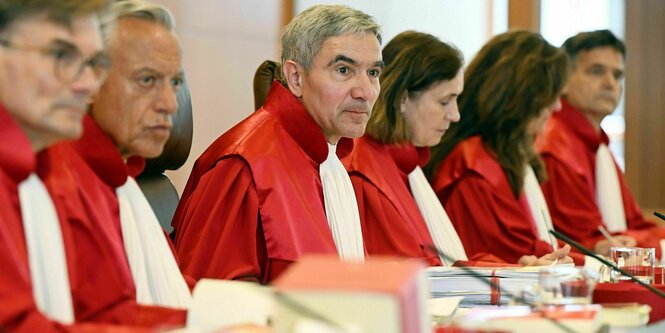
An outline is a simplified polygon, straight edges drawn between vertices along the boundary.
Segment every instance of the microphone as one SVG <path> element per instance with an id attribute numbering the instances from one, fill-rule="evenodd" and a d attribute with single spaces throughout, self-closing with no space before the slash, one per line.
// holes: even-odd
<path id="1" fill-rule="evenodd" d="M 523 303 L 535 309 L 535 305 L 522 296 L 517 296 L 506 290 L 499 285 L 496 285 L 485 276 L 477 272 L 465 265 L 455 266 L 458 267 L 473 277 L 481 281 L 494 289 L 498 289 L 500 293 L 512 297 L 515 301 Z M 577 333 L 576 331 L 556 319 L 543 314 L 543 318 L 549 321 L 563 331 L 570 333 Z M 426 247 L 447 261 L 454 263 L 456 260 L 446 254 L 433 244 L 427 244 Z"/>
<path id="2" fill-rule="evenodd" d="M 653 214 L 662 220 L 665 220 L 665 215 L 662 214 L 656 211 L 654 211 Z"/>
<path id="3" fill-rule="evenodd" d="M 606 265 L 612 269 L 628 277 L 635 282 L 639 284 L 661 297 L 665 299 L 665 292 L 664 292 L 637 278 L 619 267 L 614 263 L 600 256 L 588 249 L 583 246 L 566 235 L 557 231 L 553 230 L 549 230 L 550 233 L 560 240 L 570 245 L 578 250 L 584 254 L 590 256 Z"/>

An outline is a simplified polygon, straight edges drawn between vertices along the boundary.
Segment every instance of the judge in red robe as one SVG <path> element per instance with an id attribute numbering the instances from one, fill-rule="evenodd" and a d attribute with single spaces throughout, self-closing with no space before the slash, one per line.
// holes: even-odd
<path id="1" fill-rule="evenodd" d="M 318 167 L 326 158 L 328 151 L 326 140 L 318 126 L 297 99 L 278 82 L 274 82 L 264 106 L 213 143 L 196 162 L 174 217 L 175 239 L 176 250 L 183 270 L 195 278 L 208 277 L 228 279 L 247 279 L 267 283 L 283 272 L 286 267 L 304 254 L 337 254 L 325 214 Z M 337 155 L 343 157 L 349 153 L 353 146 L 351 139 L 343 138 L 337 143 Z"/>
<path id="2" fill-rule="evenodd" d="M 57 144 L 39 156 L 39 172 L 54 200 L 57 210 L 63 221 L 63 230 L 67 230 L 71 238 L 68 243 L 76 245 L 75 273 L 79 278 L 78 284 L 72 286 L 72 290 L 77 319 L 82 320 L 154 327 L 185 325 L 186 311 L 152 306 L 139 305 L 136 300 L 136 290 L 123 243 L 118 202 L 115 189 L 126 182 L 128 177 L 138 175 L 146 162 L 141 158 L 130 158 L 126 163 L 111 140 L 89 116 L 84 121 L 84 136 L 75 142 Z"/>
<path id="3" fill-rule="evenodd" d="M 119 201 L 119 188 L 134 182 L 131 178 L 143 169 L 143 157 L 155 157 L 160 155 L 169 133 L 170 116 L 177 111 L 176 91 L 182 79 L 179 44 L 172 30 L 172 20 L 159 20 L 170 15 L 164 8 L 139 2 L 139 8 L 118 3 L 112 7 L 115 14 L 119 13 L 108 50 L 113 64 L 91 107 L 91 117 L 84 118 L 84 136 L 78 141 L 56 145 L 40 156 L 39 165 L 40 174 L 52 195 L 63 222 L 63 230 L 68 230 L 77 254 L 73 271 L 81 278 L 72 288 L 77 319 L 82 320 L 143 326 L 155 329 L 173 326 L 184 326 L 186 317 L 185 307 L 168 301 L 168 296 L 182 289 L 169 289 L 154 283 L 151 277 L 157 272 L 174 272 L 162 269 L 164 260 L 153 260 L 152 252 L 170 260 L 175 274 L 163 274 L 163 280 L 175 275 L 182 282 L 183 278 L 163 234 L 154 217 L 134 213 L 132 206 L 141 200 L 123 200 L 128 204 L 124 206 Z M 133 243 L 126 226 L 136 226 L 137 222 L 127 216 L 135 217 L 145 225 L 154 222 L 156 231 Z M 163 247 L 155 247 L 153 252 L 144 251 L 138 257 L 135 250 L 152 239 L 160 240 Z M 153 16 L 135 18 L 136 10 L 153 12 Z M 172 286 L 184 288 L 185 297 L 192 297 L 184 282 Z M 159 76 L 163 81 L 152 81 Z M 149 207 L 144 212 L 152 213 Z"/>
<path id="4" fill-rule="evenodd" d="M 638 206 L 627 188 L 623 175 L 607 148 L 609 139 L 600 126 L 601 121 L 615 110 L 621 95 L 625 58 L 625 44 L 607 29 L 581 33 L 568 39 L 562 47 L 573 60 L 573 72 L 565 90 L 562 111 L 554 116 L 544 132 L 539 149 L 551 177 L 543 186 L 543 191 L 550 205 L 554 224 L 560 230 L 587 247 L 608 256 L 610 246 L 629 246 L 654 247 L 661 257 L 660 239 L 665 239 L 665 228 L 654 225 L 644 219 Z M 603 226 L 614 234 L 612 242 L 604 239 L 598 227 Z"/>
<path id="5" fill-rule="evenodd" d="M 141 331 L 145 330 L 90 323 L 73 322 L 73 310 L 67 297 L 51 298 L 54 294 L 68 295 L 72 286 L 79 282 L 78 276 L 69 269 L 74 266 L 74 249 L 65 230 L 61 230 L 56 213 L 49 214 L 52 203 L 47 192 L 34 187 L 26 190 L 24 185 L 28 180 L 35 185 L 36 153 L 59 141 L 76 138 L 82 133 L 81 118 L 86 110 L 85 102 L 98 90 L 101 77 L 90 71 L 76 71 L 83 63 L 102 52 L 97 11 L 106 5 L 101 1 L 56 3 L 12 1 L 0 5 L 0 16 L 4 17 L 1 29 L 3 37 L 0 55 L 0 139 L 3 143 L 0 147 L 0 258 L 0 331 L 19 332 L 104 332 Z M 66 44 L 70 48 L 54 49 L 64 57 L 45 57 L 31 52 Z M 62 286 L 60 259 L 65 267 L 67 290 Z M 46 234 L 47 228 L 57 227 L 57 232 Z M 56 249 L 45 257 L 42 252 Z M 71 53 L 72 49 L 78 50 L 76 56 Z M 41 285 L 38 291 L 35 281 Z M 53 264 L 42 264 L 50 260 Z"/>
<path id="6" fill-rule="evenodd" d="M 602 129 L 597 133 L 584 115 L 563 99 L 563 109 L 554 115 L 548 124 L 539 144 L 539 149 L 551 178 L 541 186 L 546 198 L 550 204 L 553 222 L 556 228 L 591 249 L 596 249 L 598 242 L 607 242 L 597 227 L 605 226 L 596 199 L 596 179 L 595 175 L 596 153 L 600 144 L 610 145 L 608 137 Z M 627 229 L 622 232 L 615 232 L 613 237 L 619 241 L 621 234 L 636 239 L 636 245 L 643 247 L 654 247 L 660 257 L 660 239 L 665 239 L 665 229 L 645 220 L 640 209 L 627 187 L 621 170 L 615 165 L 619 181 Z"/>
<path id="7" fill-rule="evenodd" d="M 429 167 L 432 174 L 432 184 L 452 221 L 469 255 L 485 252 L 494 254 L 507 262 L 518 262 L 532 265 L 537 258 L 552 252 L 556 241 L 548 237 L 547 207 L 539 191 L 537 177 L 544 178 L 544 169 L 533 147 L 533 140 L 553 111 L 559 108 L 558 97 L 565 82 L 568 63 L 566 55 L 546 42 L 539 34 L 521 31 L 498 35 L 485 45 L 467 68 L 465 80 L 466 89 L 460 98 L 461 122 L 452 125 L 440 145 L 435 148 Z M 569 250 L 567 246 L 554 253 L 562 255 L 558 262 L 572 260 L 565 256 Z M 532 198 L 527 199 L 525 190 L 529 184 L 536 189 Z"/>
<path id="8" fill-rule="evenodd" d="M 288 88 L 277 82 L 273 83 L 264 106 L 217 139 L 197 160 L 173 220 L 176 249 L 184 271 L 198 278 L 205 277 L 252 280 L 267 284 L 305 254 L 338 254 L 343 258 L 344 239 L 353 240 L 355 254 L 361 259 L 364 255 L 357 208 L 350 181 L 341 163 L 336 163 L 339 181 L 348 185 L 342 196 L 349 200 L 339 206 L 355 217 L 350 228 L 342 227 L 333 210 L 327 215 L 328 203 L 336 197 L 324 198 L 325 182 L 320 175 L 324 164 L 348 155 L 354 143 L 348 138 L 361 136 L 379 90 L 378 78 L 382 65 L 377 24 L 370 16 L 357 10 L 335 6 L 316 6 L 298 15 L 285 29 L 282 38 L 284 43 L 282 71 Z M 294 59 L 294 54 L 301 54 L 297 40 L 303 40 L 325 26 L 327 31 L 339 31 L 337 35 L 312 36 L 318 53 Z M 350 28 L 344 21 L 355 22 Z"/>
<path id="9" fill-rule="evenodd" d="M 382 89 L 367 127 L 365 135 L 354 142 L 354 150 L 345 160 L 357 197 L 365 245 L 369 255 L 389 255 L 424 259 L 432 266 L 442 265 L 442 260 L 432 246 L 437 247 L 451 257 L 449 264 L 456 260 L 467 260 L 461 243 L 459 251 L 448 251 L 451 239 L 446 239 L 444 231 L 440 234 L 443 244 L 436 244 L 433 240 L 427 223 L 412 193 L 413 189 L 410 183 L 410 175 L 429 161 L 429 146 L 437 144 L 449 124 L 460 120 L 456 100 L 463 87 L 461 69 L 463 62 L 460 52 L 430 35 L 409 30 L 398 35 L 384 47 L 383 54 L 387 67 L 381 77 Z M 435 223 L 443 225 L 446 218 L 441 207 L 442 216 L 437 216 Z M 395 107 L 399 97 L 403 97 L 399 108 Z M 433 205 L 441 205 L 433 194 Z M 425 180 L 426 189 L 419 192 L 432 191 Z"/>

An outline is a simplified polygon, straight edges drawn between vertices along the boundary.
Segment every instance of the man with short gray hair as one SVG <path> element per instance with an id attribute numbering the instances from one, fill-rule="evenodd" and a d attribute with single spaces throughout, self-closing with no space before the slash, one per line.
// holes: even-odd
<path id="1" fill-rule="evenodd" d="M 83 119 L 84 133 L 82 139 L 53 146 L 40 156 L 40 175 L 53 196 L 58 212 L 78 254 L 72 272 L 86 279 L 72 289 L 77 318 L 81 320 L 158 327 L 184 325 L 191 294 L 187 284 L 180 272 L 168 242 L 150 206 L 133 179 L 143 168 L 146 159 L 159 156 L 170 133 L 172 116 L 178 109 L 176 93 L 183 80 L 180 45 L 174 32 L 172 15 L 163 7 L 140 0 L 114 1 L 111 15 L 104 20 L 106 51 L 112 63 L 107 79 L 93 99 L 89 114 Z"/>
<path id="2" fill-rule="evenodd" d="M 379 76 L 382 68 L 380 27 L 371 16 L 345 6 L 313 6 L 298 15 L 285 27 L 282 36 L 282 83 L 275 81 L 263 107 L 217 139 L 196 162 L 173 221 L 176 239 L 176 248 L 183 270 L 196 278 L 206 277 L 251 280 L 267 284 L 305 254 L 338 254 L 343 260 L 362 261 L 365 254 L 354 193 L 348 176 L 339 159 L 351 151 L 353 144 L 351 139 L 362 135 L 379 91 Z"/>

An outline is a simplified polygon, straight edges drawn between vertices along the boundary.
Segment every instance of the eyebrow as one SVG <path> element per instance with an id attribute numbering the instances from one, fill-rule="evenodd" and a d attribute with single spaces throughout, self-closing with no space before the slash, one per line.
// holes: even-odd
<path id="1" fill-rule="evenodd" d="M 345 55 L 341 54 L 335 57 L 328 63 L 326 67 L 328 67 L 338 62 L 346 62 L 353 65 L 357 65 L 358 61 Z M 374 63 L 372 67 L 376 67 L 385 68 L 385 63 L 381 60 L 379 60 Z"/>
<path id="2" fill-rule="evenodd" d="M 70 49 L 79 51 L 80 52 L 78 47 L 73 43 L 63 39 L 57 38 L 48 43 L 51 44 L 53 46 L 57 46 L 70 48 Z"/>
<path id="3" fill-rule="evenodd" d="M 168 77 L 168 76 L 156 69 L 148 66 L 145 66 L 140 68 L 133 71 L 134 74 L 136 75 L 144 73 L 149 73 L 157 76 L 161 78 L 162 77 Z M 172 78 L 176 78 L 183 79 L 184 81 L 185 76 L 184 72 L 185 71 L 181 70 L 176 73 L 173 75 L 169 77 Z"/>

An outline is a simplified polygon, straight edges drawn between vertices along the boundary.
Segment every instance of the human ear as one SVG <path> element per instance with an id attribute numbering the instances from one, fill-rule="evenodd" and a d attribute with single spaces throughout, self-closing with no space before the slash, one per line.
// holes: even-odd
<path id="1" fill-rule="evenodd" d="M 302 75 L 304 71 L 302 67 L 291 59 L 282 64 L 282 69 L 283 75 L 289 89 L 296 97 L 300 98 L 302 95 Z"/>

